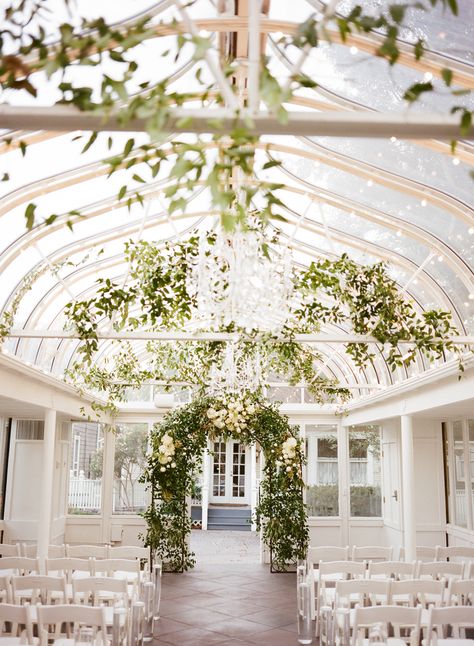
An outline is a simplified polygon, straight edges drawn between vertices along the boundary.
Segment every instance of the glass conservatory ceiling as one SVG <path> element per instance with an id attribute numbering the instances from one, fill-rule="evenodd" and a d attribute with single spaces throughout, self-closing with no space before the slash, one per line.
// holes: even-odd
<path id="1" fill-rule="evenodd" d="M 390 262 L 390 274 L 420 310 L 439 307 L 451 310 L 461 335 L 474 335 L 474 235 L 473 184 L 468 172 L 474 159 L 474 146 L 461 140 L 453 157 L 449 141 L 266 135 L 259 142 L 255 176 L 285 185 L 279 196 L 285 205 L 281 212 L 288 222 L 273 222 L 293 250 L 296 265 L 306 266 L 315 258 L 334 257 L 346 252 L 359 263 Z M 0 307 L 7 312 L 19 293 L 23 294 L 14 321 L 14 329 L 62 331 L 65 306 L 70 300 L 87 298 L 94 292 L 96 279 L 108 277 L 126 284 L 130 270 L 124 261 L 124 243 L 130 239 L 162 242 L 181 239 L 197 228 L 208 229 L 217 224 L 206 188 L 196 189 L 185 213 L 169 215 L 164 191 L 170 182 L 164 167 L 147 187 L 144 207 L 134 203 L 130 210 L 117 202 L 117 192 L 128 180 L 124 169 L 108 178 L 103 160 L 120 151 L 132 135 L 137 146 L 147 141 L 146 133 L 114 133 L 113 147 L 108 149 L 108 132 L 100 133 L 93 147 L 81 154 L 90 132 L 22 131 L 3 131 L 18 147 L 1 145 L 1 174 L 7 171 L 11 179 L 0 186 Z M 474 4 L 469 0 L 461 0 L 458 20 L 436 8 L 416 24 L 415 33 L 426 38 L 431 53 L 416 64 L 407 60 L 390 70 L 386 62 L 371 54 L 371 36 L 356 38 L 357 44 L 323 43 L 305 59 L 302 70 L 319 84 L 315 89 L 304 88 L 286 108 L 301 111 L 406 111 L 402 93 L 412 83 L 434 77 L 445 64 L 457 69 L 464 87 L 473 88 Z M 412 368 L 390 373 L 384 359 L 383 348 L 378 348 L 372 365 L 361 371 L 334 343 L 317 344 L 322 356 L 321 372 L 353 387 L 355 395 L 365 395 L 429 368 L 422 356 Z M 294 0 L 270 0 L 268 18 L 260 21 L 273 74 L 284 82 L 297 59 L 297 52 L 281 46 L 281 36 L 325 5 L 317 0 Z M 3 344 L 6 351 L 60 377 L 75 358 L 78 341 L 72 338 L 10 338 Z M 144 42 L 133 90 L 152 73 L 157 80 L 172 72 L 176 90 L 197 88 L 192 46 L 186 44 L 172 70 L 156 66 L 157 55 L 175 39 L 173 35 L 162 35 Z M 121 24 L 139 12 L 155 14 L 156 24 L 179 20 L 174 1 L 165 0 L 150 7 L 146 2 L 97 4 L 106 18 Z M 218 44 L 223 18 L 212 1 L 199 0 L 189 7 L 190 16 Z M 56 99 L 52 85 L 45 78 L 36 101 L 26 94 L 5 92 L 4 101 L 13 105 L 52 105 Z M 441 91 L 423 98 L 409 110 L 449 113 L 451 97 Z M 49 227 L 39 221 L 31 231 L 25 230 L 24 208 L 35 201 L 39 215 L 61 214 Z M 99 364 L 118 351 L 118 343 L 103 338 L 97 358 Z M 77 80 L 95 87 L 95 69 L 76 69 Z M 140 339 L 131 343 L 146 365 L 147 343 Z M 78 12 L 92 17 L 93 3 L 78 1 Z M 215 158 L 214 143 L 209 135 L 208 162 Z M 275 158 L 282 166 L 263 170 L 264 163 Z M 345 13 L 354 3 L 341 1 L 337 9 Z M 470 97 L 458 97 L 457 104 L 469 105 Z M 352 332 L 335 326 L 322 332 Z M 24 159 L 19 146 L 20 140 L 28 145 Z M 211 83 L 212 77 L 204 66 L 202 75 Z M 70 210 L 78 211 L 82 217 L 68 216 Z M 72 231 L 64 225 L 69 218 L 73 223 Z M 54 42 L 54 24 L 48 38 Z M 246 18 L 238 34 L 245 32 Z M 33 289 L 24 289 L 33 280 Z M 191 133 L 181 138 L 194 139 Z"/>

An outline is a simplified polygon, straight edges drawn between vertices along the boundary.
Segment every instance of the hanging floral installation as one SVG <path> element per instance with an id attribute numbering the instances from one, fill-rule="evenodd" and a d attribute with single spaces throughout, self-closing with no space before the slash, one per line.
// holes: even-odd
<path id="1" fill-rule="evenodd" d="M 299 334 L 317 333 L 326 325 L 348 326 L 355 334 L 371 335 L 379 344 L 375 351 L 366 342 L 346 343 L 345 350 L 358 367 L 368 366 L 377 352 L 383 349 L 385 360 L 392 370 L 409 365 L 421 354 L 431 360 L 462 351 L 451 340 L 457 333 L 450 312 L 442 310 L 418 311 L 414 304 L 403 296 L 383 263 L 362 267 L 344 255 L 339 260 L 320 260 L 312 262 L 307 269 L 293 270 L 286 274 L 287 306 L 285 316 L 271 332 L 249 327 L 249 315 L 236 323 L 236 310 L 231 310 L 231 319 L 213 318 L 211 309 L 209 327 L 203 327 L 202 312 L 198 312 L 198 293 L 194 279 L 199 251 L 199 237 L 192 236 L 183 242 L 161 246 L 144 241 L 127 244 L 125 254 L 131 268 L 130 279 L 126 287 L 107 279 L 98 279 L 96 292 L 86 300 L 71 302 L 66 309 L 69 325 L 79 336 L 78 357 L 69 370 L 70 379 L 78 386 L 108 396 L 107 408 L 112 411 L 124 397 L 127 387 L 139 387 L 147 381 L 156 380 L 170 386 L 176 382 L 188 383 L 203 391 L 219 383 L 224 373 L 223 389 L 231 378 L 261 393 L 274 373 L 283 376 L 291 385 L 304 384 L 317 402 L 345 403 L 351 395 L 347 388 L 325 375 L 322 356 L 314 347 L 297 339 Z M 229 345 L 226 341 L 148 342 L 146 365 L 135 353 L 130 343 L 117 342 L 119 350 L 108 363 L 95 363 L 100 330 L 104 324 L 112 325 L 115 331 L 173 331 L 191 325 L 191 330 L 227 332 L 235 335 L 229 357 Z M 219 270 L 223 284 L 231 286 L 234 299 L 243 304 L 242 281 L 233 284 L 227 273 L 228 265 L 222 265 Z M 268 246 L 268 254 L 278 241 L 273 234 Z M 264 301 L 264 312 L 268 314 L 269 309 Z M 259 316 L 257 303 L 253 308 Z"/>
<path id="2" fill-rule="evenodd" d="M 193 474 L 199 471 L 209 441 L 235 439 L 244 444 L 258 444 L 264 456 L 264 463 L 259 501 L 254 513 L 257 528 L 262 530 L 263 540 L 270 550 L 273 570 L 283 571 L 294 564 L 296 560 L 305 556 L 308 544 L 308 531 L 303 493 L 302 467 L 303 463 L 303 448 L 296 429 L 291 427 L 286 416 L 280 413 L 277 406 L 252 393 L 243 393 L 218 397 L 201 396 L 167 414 L 161 423 L 155 426 L 151 439 L 151 450 L 144 478 L 151 491 L 151 503 L 144 515 L 147 525 L 146 542 L 171 571 L 186 570 L 194 565 L 194 556 L 189 548 L 187 538 L 192 527 L 185 499 L 192 494 Z"/>

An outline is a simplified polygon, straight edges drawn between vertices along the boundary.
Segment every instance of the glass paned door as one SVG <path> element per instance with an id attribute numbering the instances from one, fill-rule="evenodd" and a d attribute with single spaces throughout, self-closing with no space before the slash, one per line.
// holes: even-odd
<path id="1" fill-rule="evenodd" d="M 232 440 L 225 442 L 220 440 L 214 442 L 212 446 L 213 455 L 212 478 L 210 502 L 219 503 L 233 503 L 248 504 L 249 494 L 248 478 L 249 468 L 249 450 L 242 444 L 238 441 Z"/>

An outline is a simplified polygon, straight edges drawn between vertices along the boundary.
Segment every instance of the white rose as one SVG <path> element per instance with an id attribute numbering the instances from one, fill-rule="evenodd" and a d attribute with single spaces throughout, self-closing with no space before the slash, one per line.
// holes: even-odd
<path id="1" fill-rule="evenodd" d="M 286 469 L 287 472 L 290 472 L 291 470 L 291 466 L 287 466 Z"/>
<path id="2" fill-rule="evenodd" d="M 287 445 L 291 447 L 296 447 L 297 443 L 297 442 L 296 438 L 292 437 L 291 437 L 287 439 Z"/>
<path id="3" fill-rule="evenodd" d="M 160 453 L 164 453 L 166 450 L 166 446 L 163 444 L 162 443 L 159 447 L 159 451 Z"/>
<path id="4" fill-rule="evenodd" d="M 215 425 L 220 429 L 224 428 L 225 424 L 221 421 L 217 421 Z"/>
<path id="5" fill-rule="evenodd" d="M 172 462 L 171 465 L 172 468 L 175 468 L 176 467 L 176 463 L 174 462 Z"/>
<path id="6" fill-rule="evenodd" d="M 213 419 L 216 417 L 217 413 L 217 412 L 215 409 L 211 408 L 207 410 L 207 415 L 209 419 Z"/>
<path id="7" fill-rule="evenodd" d="M 165 467 L 161 467 L 160 470 L 161 472 L 165 472 L 166 471 Z"/>
<path id="8" fill-rule="evenodd" d="M 167 460 L 167 456 L 163 454 L 161 455 L 160 455 L 158 459 L 160 464 L 166 464 Z"/>
<path id="9" fill-rule="evenodd" d="M 249 404 L 247 407 L 247 411 L 249 414 L 253 414 L 255 412 L 255 408 L 253 404 Z"/>

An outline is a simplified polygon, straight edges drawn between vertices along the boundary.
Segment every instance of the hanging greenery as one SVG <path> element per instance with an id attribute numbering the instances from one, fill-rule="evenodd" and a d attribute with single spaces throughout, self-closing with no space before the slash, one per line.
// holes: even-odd
<path id="1" fill-rule="evenodd" d="M 258 330 L 239 329 L 233 324 L 220 327 L 220 331 L 236 333 L 236 346 L 244 360 L 258 357 L 261 368 L 260 388 L 266 387 L 274 373 L 283 377 L 292 385 L 304 384 L 317 402 L 346 402 L 350 396 L 349 390 L 322 372 L 323 356 L 313 347 L 297 340 L 297 333 L 319 333 L 322 325 L 333 324 L 376 339 L 391 370 L 412 364 L 420 353 L 430 360 L 444 356 L 446 352 L 460 353 L 461 349 L 449 339 L 457 333 L 450 312 L 440 310 L 418 311 L 413 303 L 403 296 L 383 263 L 362 267 L 344 255 L 338 259 L 313 261 L 308 268 L 293 273 L 293 291 L 288 318 L 278 334 L 262 333 Z M 124 398 L 126 387 L 140 387 L 145 381 L 156 380 L 169 385 L 180 382 L 196 386 L 203 392 L 210 381 L 212 367 L 222 365 L 227 343 L 221 341 L 199 342 L 149 342 L 147 346 L 148 358 L 145 366 L 135 353 L 130 343 L 120 344 L 118 352 L 108 362 L 98 365 L 93 360 L 98 347 L 98 329 L 108 320 L 116 331 L 144 331 L 180 330 L 192 320 L 195 312 L 195 294 L 190 286 L 190 278 L 197 253 L 198 237 L 192 236 L 187 240 L 162 247 L 149 242 L 127 243 L 125 254 L 131 268 L 129 281 L 125 287 L 109 279 L 98 279 L 96 292 L 86 300 L 70 302 L 66 309 L 70 327 L 79 335 L 78 358 L 69 370 L 70 378 L 82 387 L 109 395 L 110 409 Z M 367 343 L 347 343 L 345 350 L 360 368 L 369 365 L 375 357 Z"/>
<path id="2" fill-rule="evenodd" d="M 218 397 L 203 396 L 168 413 L 160 424 L 155 426 L 151 439 L 151 450 L 144 478 L 152 494 L 151 504 L 143 515 L 147 523 L 146 544 L 174 571 L 186 570 L 194 565 L 194 555 L 190 551 L 187 540 L 192 525 L 185 500 L 192 495 L 194 483 L 193 475 L 200 470 L 203 455 L 209 442 L 234 438 L 246 445 L 255 444 L 261 449 L 264 462 L 259 500 L 255 512 L 256 529 L 262 529 L 263 542 L 270 548 L 273 568 L 283 570 L 305 555 L 308 544 L 308 531 L 303 493 L 302 467 L 303 459 L 302 446 L 296 429 L 290 426 L 287 417 L 280 413 L 277 406 L 269 403 L 253 393 L 245 392 L 239 396 L 233 395 Z"/>
<path id="3" fill-rule="evenodd" d="M 142 14 L 121 24 L 109 24 L 104 17 L 87 18 L 72 14 L 70 0 L 63 0 L 72 22 L 54 21 L 61 12 L 52 11 L 49 0 L 33 0 L 6 4 L 2 9 L 0 39 L 0 86 L 9 92 L 26 92 L 34 98 L 47 78 L 50 85 L 50 96 L 57 96 L 57 101 L 108 119 L 113 118 L 125 129 L 136 119 L 144 122 L 149 141 L 141 144 L 133 136 L 117 151 L 112 133 L 109 138 L 110 157 L 104 161 L 110 176 L 118 170 L 125 171 L 125 183 L 118 189 L 117 200 L 130 208 L 134 202 L 143 203 L 149 183 L 163 170 L 172 181 L 165 191 L 169 213 L 184 211 L 190 197 L 199 185 L 207 187 L 211 196 L 211 207 L 220 213 L 222 225 L 231 231 L 245 221 L 252 200 L 258 193 L 262 222 L 281 215 L 274 209 L 282 203 L 274 193 L 281 185 L 260 180 L 256 175 L 256 138 L 251 115 L 241 115 L 242 106 L 238 100 L 238 85 L 228 82 L 231 77 L 239 78 L 239 61 L 221 60 L 220 74 L 216 73 L 208 58 L 214 42 L 199 33 L 188 13 L 190 3 L 176 3 L 179 19 L 159 24 L 156 16 Z M 337 3 L 329 2 L 321 12 L 313 12 L 290 34 L 281 35 L 277 44 L 286 50 L 297 50 L 301 59 L 288 77 L 280 82 L 271 72 L 269 61 L 261 55 L 259 74 L 259 96 L 266 109 L 284 123 L 288 118 L 287 104 L 318 83 L 302 71 L 304 61 L 321 42 L 346 42 L 359 34 L 370 34 L 373 39 L 372 53 L 392 66 L 402 57 L 419 61 L 430 50 L 414 28 L 419 14 L 439 5 L 454 15 L 458 14 L 457 0 L 419 0 L 407 3 L 394 2 L 380 8 L 354 6 L 349 13 L 336 12 Z M 235 116 L 235 125 L 230 132 L 220 132 L 219 120 L 211 119 L 209 124 L 218 131 L 211 146 L 208 138 L 198 136 L 191 140 L 175 140 L 165 143 L 170 128 L 193 129 L 191 116 L 169 122 L 174 110 L 189 103 L 206 108 L 210 99 L 221 106 L 226 104 Z M 460 136 L 468 134 L 472 123 L 472 109 L 459 98 L 470 91 L 457 84 L 456 72 L 447 67 L 439 71 L 440 79 L 414 83 L 400 92 L 401 96 L 409 105 L 432 91 L 453 96 L 451 112 L 460 116 Z M 194 49 L 192 58 L 198 89 L 192 92 L 176 90 L 173 74 L 156 78 L 158 66 L 152 66 L 153 77 L 144 68 L 139 50 L 146 42 L 170 34 L 175 37 L 172 46 L 168 42 L 156 51 L 156 60 L 162 60 L 164 69 L 175 69 L 188 44 Z M 36 202 L 26 205 L 24 216 L 27 228 L 50 225 L 58 220 L 71 227 L 82 215 L 74 208 L 60 215 L 56 212 L 42 213 Z M 83 152 L 89 150 L 98 140 L 97 132 L 92 132 L 85 141 Z M 245 179 L 237 189 L 232 178 L 238 168 Z M 90 78 L 86 86 L 81 72 L 75 80 L 75 70 L 87 70 Z M 27 152 L 27 143 L 19 141 L 23 155 Z M 279 162 L 270 161 L 263 165 L 263 171 Z M 3 181 L 9 181 L 9 173 L 3 173 Z M 211 83 L 206 74 L 213 71 Z"/>

